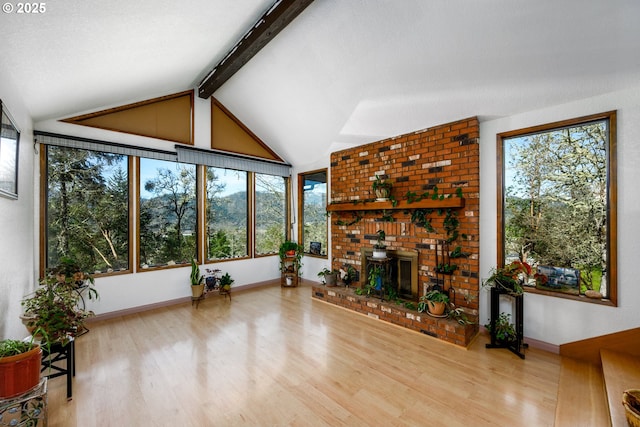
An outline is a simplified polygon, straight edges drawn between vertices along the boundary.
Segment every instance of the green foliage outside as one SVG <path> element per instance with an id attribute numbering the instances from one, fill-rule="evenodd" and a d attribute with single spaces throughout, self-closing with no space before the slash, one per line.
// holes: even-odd
<path id="1" fill-rule="evenodd" d="M 196 166 L 192 165 L 169 162 L 160 162 L 164 167 L 158 167 L 158 161 L 152 162 L 146 159 L 141 159 L 141 173 L 151 173 L 155 170 L 155 176 L 143 183 L 145 191 L 152 194 L 152 197 L 145 197 L 141 195 L 140 202 L 141 217 L 140 222 L 140 265 L 145 266 L 160 266 L 172 263 L 181 264 L 189 264 L 192 258 L 196 257 L 196 220 L 197 216 L 196 189 Z"/>
<path id="2" fill-rule="evenodd" d="M 304 221 L 303 230 L 303 236 L 304 250 L 308 253 L 310 247 L 309 242 L 321 242 L 321 252 L 326 255 L 328 242 L 327 235 L 327 218 L 326 207 L 327 203 L 326 196 L 326 184 L 325 187 L 325 193 L 304 192 L 303 216 L 302 220 Z"/>
<path id="3" fill-rule="evenodd" d="M 128 174 L 126 156 L 59 147 L 48 146 L 47 151 L 47 168 L 48 182 L 46 199 L 47 211 L 46 237 L 47 241 L 47 266 L 56 266 L 65 257 L 75 259 L 84 271 L 115 271 L 129 268 Z"/>
<path id="4" fill-rule="evenodd" d="M 48 187 L 47 192 L 47 266 L 57 265 L 65 257 L 75 259 L 84 271 L 105 272 L 129 269 L 129 190 L 127 166 L 127 156 L 52 146 L 47 148 Z M 196 166 L 141 158 L 140 163 L 142 186 L 139 204 L 140 266 L 147 267 L 188 263 L 196 256 L 197 232 Z M 228 259 L 248 256 L 248 236 L 247 173 L 207 167 L 206 208 L 208 255 L 209 259 Z M 256 174 L 256 252 L 260 254 L 275 254 L 285 238 L 286 222 L 286 203 L 285 178 Z M 239 185 L 237 192 L 224 191 L 229 183 Z"/>
<path id="5" fill-rule="evenodd" d="M 247 173 L 240 171 L 227 171 L 223 169 L 208 167 L 206 187 L 207 201 L 206 209 L 207 225 L 208 259 L 228 259 L 248 256 L 247 242 L 248 238 L 247 219 L 248 215 L 247 196 Z M 237 192 L 226 191 L 228 187 L 239 188 Z"/>
<path id="6" fill-rule="evenodd" d="M 580 270 L 580 288 L 582 293 L 587 289 L 599 290 L 606 295 L 606 287 L 601 288 L 603 271 L 607 269 L 607 127 L 605 121 L 505 140 L 506 177 L 505 200 L 505 243 L 506 263 L 514 259 L 529 263 L 532 267 L 541 266 L 567 267 Z"/>
<path id="7" fill-rule="evenodd" d="M 282 177 L 259 174 L 255 174 L 256 200 L 256 222 L 255 241 L 257 254 L 274 254 L 278 253 L 279 247 L 285 241 L 286 221 L 286 196 L 285 179 Z"/>

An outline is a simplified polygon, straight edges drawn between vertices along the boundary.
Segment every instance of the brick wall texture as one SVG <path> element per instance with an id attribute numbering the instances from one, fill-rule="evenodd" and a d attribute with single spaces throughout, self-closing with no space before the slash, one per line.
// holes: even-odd
<path id="1" fill-rule="evenodd" d="M 433 211 L 430 215 L 433 232 L 411 222 L 411 209 L 332 212 L 330 217 L 332 245 L 332 268 L 339 268 L 347 263 L 360 270 L 360 251 L 362 247 L 372 247 L 375 243 L 377 230 L 383 229 L 386 235 L 385 242 L 388 249 L 418 251 L 419 287 L 422 291 L 437 280 L 447 289 L 452 285 L 456 292 L 455 305 L 477 310 L 479 286 L 478 262 L 479 242 L 479 127 L 478 119 L 474 117 L 332 153 L 330 175 L 330 203 L 341 203 L 359 201 L 370 201 L 375 198 L 372 187 L 376 175 L 381 175 L 393 182 L 392 196 L 397 200 L 406 200 L 408 191 L 420 195 L 428 192 L 432 195 L 436 186 L 438 194 L 448 195 L 460 188 L 465 201 L 464 209 L 455 209 L 460 237 L 450 244 L 450 251 L 459 245 L 467 257 L 450 260 L 459 266 L 452 276 L 435 276 L 435 249 L 437 240 L 448 238 L 443 224 L 445 212 Z M 390 213 L 393 220 L 387 222 Z M 361 279 L 367 278 L 361 271 Z"/>

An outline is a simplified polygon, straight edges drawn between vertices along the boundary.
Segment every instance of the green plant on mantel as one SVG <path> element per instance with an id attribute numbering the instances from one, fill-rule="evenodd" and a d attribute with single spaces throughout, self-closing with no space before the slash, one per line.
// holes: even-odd
<path id="1" fill-rule="evenodd" d="M 372 188 L 376 196 L 376 199 L 381 200 L 388 200 L 391 194 L 391 190 L 393 186 L 392 182 L 381 175 L 376 175 L 373 183 Z"/>

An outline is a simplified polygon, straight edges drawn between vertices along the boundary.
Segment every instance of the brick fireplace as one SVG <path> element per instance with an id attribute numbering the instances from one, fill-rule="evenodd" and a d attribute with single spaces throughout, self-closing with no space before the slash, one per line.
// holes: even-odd
<path id="1" fill-rule="evenodd" d="M 332 268 L 339 268 L 345 264 L 350 264 L 360 271 L 360 282 L 366 281 L 366 252 L 375 244 L 378 230 L 385 231 L 385 245 L 395 254 L 411 253 L 417 255 L 415 260 L 416 274 L 400 272 L 399 278 L 410 294 L 417 291 L 420 297 L 426 288 L 436 283 L 447 289 L 453 287 L 454 304 L 477 316 L 477 299 L 479 291 L 478 266 L 479 236 L 479 126 L 478 119 L 474 117 L 406 134 L 331 154 L 329 211 L 331 224 Z M 458 266 L 452 275 L 441 275 L 436 270 L 436 243 L 453 236 L 452 225 L 457 222 L 454 230 L 458 237 L 448 244 L 453 251 L 457 246 L 464 257 L 451 259 Z M 372 184 L 378 175 L 388 179 L 393 183 L 392 195 L 396 202 L 376 202 Z M 440 319 L 429 327 L 430 335 L 443 337 L 453 321 Z M 464 336 L 464 342 L 456 342 L 466 346 L 479 329 L 477 323 L 457 336 Z M 419 220 L 426 217 L 432 229 Z M 418 299 L 411 295 L 404 295 L 404 299 Z M 411 283 L 406 284 L 407 276 L 411 276 Z"/>

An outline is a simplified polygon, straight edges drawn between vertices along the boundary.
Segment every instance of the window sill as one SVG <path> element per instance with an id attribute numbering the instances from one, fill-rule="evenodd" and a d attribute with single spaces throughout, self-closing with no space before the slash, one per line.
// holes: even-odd
<path id="1" fill-rule="evenodd" d="M 542 295 L 560 298 L 572 300 L 581 302 L 601 305 L 615 307 L 617 306 L 610 300 L 608 299 L 597 299 L 589 298 L 583 295 L 573 295 L 556 292 L 542 290 L 531 287 L 524 287 L 524 291 L 527 293 Z"/>

